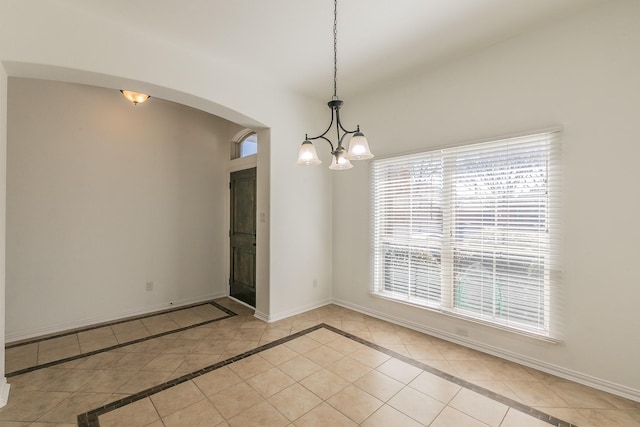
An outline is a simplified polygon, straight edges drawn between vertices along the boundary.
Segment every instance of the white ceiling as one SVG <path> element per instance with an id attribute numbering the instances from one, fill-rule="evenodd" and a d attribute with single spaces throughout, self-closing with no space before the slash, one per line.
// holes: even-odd
<path id="1" fill-rule="evenodd" d="M 248 71 L 262 78 L 311 96 L 328 101 L 333 93 L 333 1 L 326 0 L 58 0 L 61 4 L 143 32 L 163 43 L 171 43 L 208 57 L 214 62 Z M 338 4 L 338 95 L 342 98 L 354 97 L 359 92 L 434 66 L 441 62 L 465 55 L 532 29 L 552 20 L 605 0 L 341 0 Z"/>

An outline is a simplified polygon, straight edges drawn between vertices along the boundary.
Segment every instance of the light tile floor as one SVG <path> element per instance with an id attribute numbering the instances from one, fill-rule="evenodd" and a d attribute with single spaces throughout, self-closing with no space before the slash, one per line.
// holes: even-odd
<path id="1" fill-rule="evenodd" d="M 75 332 L 62 333 L 37 339 L 25 340 L 26 342 L 7 345 L 5 353 L 5 372 L 9 375 L 26 372 L 35 366 L 47 366 L 57 363 L 64 358 L 69 360 L 83 356 L 88 356 L 102 351 L 106 348 L 114 348 L 135 342 L 143 341 L 151 337 L 163 335 L 174 331 L 183 330 L 198 325 L 202 325 L 230 315 L 211 303 L 203 303 L 180 309 L 158 313 L 154 315 L 139 317 L 120 322 L 112 322 L 106 325 L 89 328 L 84 328 Z"/>
<path id="2" fill-rule="evenodd" d="M 268 325 L 253 318 L 250 310 L 228 299 L 216 300 L 239 315 L 153 338 L 84 357 L 80 354 L 65 363 L 55 364 L 52 357 L 68 357 L 70 344 L 63 339 L 58 346 L 46 346 L 35 354 L 36 362 L 50 363 L 30 372 L 8 377 L 12 386 L 9 404 L 0 411 L 0 426 L 30 426 L 75 425 L 79 415 L 121 399 L 141 398 L 118 409 L 105 411 L 97 417 L 101 426 L 228 426 L 379 426 L 550 426 L 545 423 L 508 406 L 503 401 L 489 398 L 494 393 L 579 426 L 640 426 L 640 404 L 552 376 L 336 306 L 330 305 Z M 139 325 L 130 328 L 110 326 L 115 336 L 139 336 Z M 276 341 L 322 323 L 338 330 L 320 328 L 283 343 Z M 222 362 L 275 341 L 277 345 L 231 363 Z M 190 378 L 156 393 L 139 393 L 154 387 L 186 376 Z M 434 368 L 455 377 L 453 382 L 431 372 Z M 101 334 L 96 333 L 95 340 L 113 344 Z M 77 343 L 81 351 L 83 341 L 78 334 Z M 218 369 L 206 370 L 214 364 L 222 365 Z M 34 363 L 34 355 L 24 357 Z"/>

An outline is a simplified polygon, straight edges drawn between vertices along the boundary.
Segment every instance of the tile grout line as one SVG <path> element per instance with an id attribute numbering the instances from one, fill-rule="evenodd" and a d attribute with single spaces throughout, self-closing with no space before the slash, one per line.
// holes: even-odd
<path id="1" fill-rule="evenodd" d="M 131 345 L 176 333 L 208 324 L 231 318 L 238 315 L 232 311 L 213 301 L 203 304 L 198 304 L 184 309 L 186 309 L 209 304 L 214 306 L 228 315 L 219 318 L 176 329 L 145 337 L 108 347 L 57 360 L 11 372 L 5 374 L 6 378 L 27 373 L 76 360 Z M 79 333 L 84 331 L 69 333 L 60 336 L 66 336 Z M 125 323 L 126 321 L 113 323 L 116 324 Z M 110 325 L 100 325 L 100 327 L 112 326 Z M 92 330 L 98 328 L 89 328 L 86 330 Z M 176 311 L 183 310 L 178 308 Z M 153 317 L 153 315 L 144 317 Z M 34 341 L 39 344 L 40 341 Z M 39 345 L 38 352 L 39 354 Z"/>
<path id="2" fill-rule="evenodd" d="M 314 326 L 287 336 L 201 369 L 147 389 L 122 399 L 112 402 L 79 415 L 77 419 L 79 427 L 99 427 L 99 416 L 148 397 L 152 395 L 188 381 L 210 372 L 251 356 L 286 343 L 302 336 L 323 328 L 392 357 L 465 388 L 503 404 L 509 407 L 539 420 L 558 427 L 578 427 L 575 425 L 559 419 L 534 408 L 523 404 L 457 377 L 373 343 L 324 323 L 320 323 Z"/>

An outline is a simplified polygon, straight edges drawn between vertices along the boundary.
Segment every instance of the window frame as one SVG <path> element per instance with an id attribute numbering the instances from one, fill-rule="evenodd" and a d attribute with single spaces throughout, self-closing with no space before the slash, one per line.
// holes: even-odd
<path id="1" fill-rule="evenodd" d="M 251 130 L 247 130 L 242 133 L 240 138 L 234 139 L 231 143 L 231 156 L 230 160 L 235 160 L 248 158 L 252 156 L 256 156 L 258 151 L 258 147 L 257 132 Z M 255 143 L 256 149 L 255 153 L 248 154 L 243 156 L 243 151 L 242 147 L 245 142 L 250 139 L 255 139 Z"/>
<path id="2" fill-rule="evenodd" d="M 378 297 L 434 311 L 474 322 L 552 342 L 559 342 L 558 328 L 555 313 L 559 298 L 560 263 L 557 256 L 559 242 L 558 215 L 560 183 L 559 170 L 560 140 L 561 126 L 541 131 L 494 139 L 440 147 L 421 152 L 384 157 L 374 160 L 371 167 L 372 257 L 372 294 Z M 544 267 L 542 280 L 545 284 L 545 288 L 541 290 L 544 300 L 542 304 L 543 327 L 537 327 L 525 324 L 519 325 L 516 321 L 504 322 L 495 317 L 490 319 L 456 305 L 453 251 L 461 245 L 455 243 L 456 234 L 455 229 L 456 214 L 454 205 L 455 191 L 451 186 L 456 174 L 455 168 L 445 163 L 452 161 L 452 152 L 472 150 L 505 142 L 516 144 L 528 138 L 540 138 L 547 141 L 546 153 L 547 167 L 545 172 L 547 212 L 552 212 L 552 217 L 546 217 L 546 232 L 548 252 L 544 253 Z M 378 222 L 381 214 L 375 210 L 380 208 L 379 192 L 377 185 L 381 185 L 376 179 L 377 168 L 384 167 L 385 162 L 405 162 L 430 156 L 435 153 L 442 158 L 442 240 L 439 257 L 441 265 L 440 278 L 440 302 L 422 299 L 413 296 L 410 286 L 411 278 L 407 278 L 406 293 L 397 293 L 389 290 L 384 274 L 388 274 L 383 264 L 380 246 L 386 237 L 380 235 Z M 493 299 L 492 305 L 499 300 Z M 407 257 L 411 258 L 411 249 Z"/>

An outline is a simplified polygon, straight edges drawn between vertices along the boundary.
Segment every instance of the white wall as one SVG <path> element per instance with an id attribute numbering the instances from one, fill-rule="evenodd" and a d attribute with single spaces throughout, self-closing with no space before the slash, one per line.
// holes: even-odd
<path id="1" fill-rule="evenodd" d="M 153 97 L 144 104 L 133 106 L 116 90 L 83 85 L 10 77 L 8 100 L 7 246 L 6 331 L 8 341 L 159 308 L 226 295 L 228 278 L 228 143 L 240 126 L 206 113 Z M 153 282 L 153 291 L 146 292 L 146 282 Z"/>
<path id="2" fill-rule="evenodd" d="M 559 124 L 565 127 L 563 142 L 564 195 L 562 201 L 564 229 L 563 248 L 563 343 L 546 343 L 370 296 L 369 259 L 369 189 L 367 168 L 356 168 L 334 177 L 334 297 L 343 304 L 387 316 L 456 340 L 455 327 L 463 326 L 469 329 L 468 344 L 640 400 L 640 351 L 638 306 L 640 299 L 640 271 L 635 267 L 640 250 L 640 193 L 637 188 L 640 181 L 638 123 L 640 84 L 640 1 L 612 1 L 485 50 L 357 100 L 354 108 L 376 154 L 385 156 L 437 146 L 505 135 Z"/>

